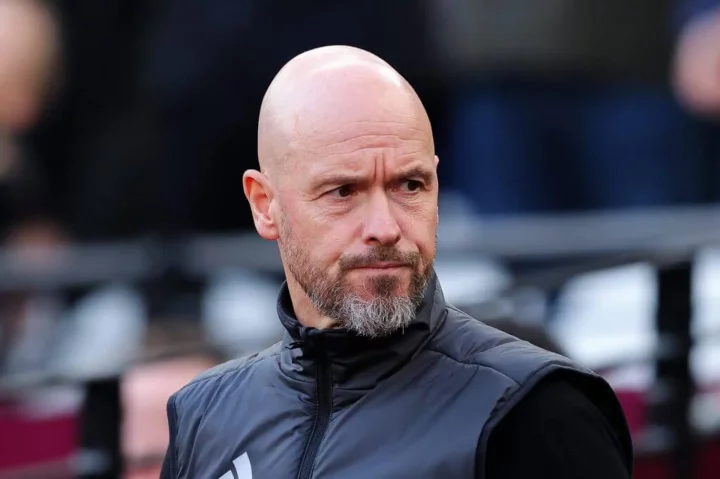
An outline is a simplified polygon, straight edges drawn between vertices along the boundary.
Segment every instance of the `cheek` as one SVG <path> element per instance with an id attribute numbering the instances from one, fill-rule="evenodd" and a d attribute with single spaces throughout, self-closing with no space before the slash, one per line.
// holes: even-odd
<path id="1" fill-rule="evenodd" d="M 324 260 L 329 263 L 335 263 L 346 253 L 351 253 L 353 249 L 353 245 L 357 243 L 355 235 L 353 235 L 353 225 L 346 221 L 341 220 L 337 220 L 324 226 L 323 231 L 315 246 Z"/>
<path id="2" fill-rule="evenodd" d="M 290 239 L 296 247 L 303 251 L 315 262 L 323 263 L 328 266 L 336 262 L 352 244 L 352 226 L 347 218 L 329 218 L 310 215 L 302 218 L 292 218 L 290 225 Z"/>
<path id="3" fill-rule="evenodd" d="M 407 238 L 416 246 L 423 257 L 427 259 L 434 257 L 436 246 L 436 235 L 438 223 L 437 209 L 430 206 L 419 208 L 405 215 L 403 229 Z"/>

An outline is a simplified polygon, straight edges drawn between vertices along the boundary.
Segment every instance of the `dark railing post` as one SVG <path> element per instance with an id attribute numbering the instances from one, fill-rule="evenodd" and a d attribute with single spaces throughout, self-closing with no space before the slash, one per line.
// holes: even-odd
<path id="1" fill-rule="evenodd" d="M 85 399 L 81 416 L 79 436 L 80 444 L 80 452 L 76 462 L 77 477 L 81 479 L 120 479 L 122 475 L 121 432 L 122 414 L 120 387 L 121 382 L 119 377 L 105 379 L 91 380 L 86 383 L 85 394 Z"/>
<path id="2" fill-rule="evenodd" d="M 653 387 L 652 396 L 655 400 L 652 406 L 651 419 L 671 437 L 672 474 L 667 477 L 675 479 L 691 479 L 696 477 L 695 444 L 690 415 L 691 402 L 694 394 L 694 384 L 690 367 L 690 355 L 692 347 L 691 330 L 692 306 L 692 262 L 688 261 L 663 267 L 658 270 L 658 291 L 656 321 L 659 343 L 656 373 L 657 377 Z"/>

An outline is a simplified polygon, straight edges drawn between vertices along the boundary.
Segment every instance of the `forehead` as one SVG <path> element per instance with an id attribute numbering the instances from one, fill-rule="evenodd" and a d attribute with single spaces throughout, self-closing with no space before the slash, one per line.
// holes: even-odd
<path id="1" fill-rule="evenodd" d="M 384 171 L 401 169 L 408 164 L 426 163 L 431 166 L 434 155 L 431 142 L 425 130 L 408 121 L 392 120 L 350 122 L 340 126 L 331 127 L 324 131 L 316 130 L 301 136 L 290 144 L 289 155 L 289 168 L 293 173 L 292 177 L 298 180 L 317 176 L 332 171 L 345 170 L 358 172 L 375 170 L 380 165 Z"/>
<path id="2" fill-rule="evenodd" d="M 312 125 L 298 125 L 289 146 L 290 153 L 300 157 L 306 152 L 312 154 L 321 153 L 326 155 L 347 153 L 366 148 L 382 148 L 397 149 L 420 148 L 430 145 L 431 141 L 428 134 L 416 118 L 410 116 L 392 115 L 385 115 L 382 117 L 370 120 L 364 119 L 358 119 L 331 121 L 323 124 L 319 123 Z"/>
<path id="3" fill-rule="evenodd" d="M 429 120 L 419 99 L 411 89 L 400 86 L 373 71 L 358 69 L 323 72 L 291 88 L 293 95 L 288 95 L 283 105 L 279 130 L 284 132 L 283 157 L 292 180 L 314 175 L 325 170 L 341 167 L 355 169 L 374 164 L 381 158 L 386 169 L 413 157 L 426 156 L 429 163 L 434 157 L 432 136 Z"/>

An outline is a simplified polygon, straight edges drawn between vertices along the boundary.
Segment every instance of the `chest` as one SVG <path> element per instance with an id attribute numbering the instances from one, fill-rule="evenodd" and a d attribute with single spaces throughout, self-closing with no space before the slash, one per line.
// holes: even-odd
<path id="1" fill-rule="evenodd" d="M 253 390 L 253 394 L 238 395 L 232 408 L 212 408 L 198 426 L 192 453 L 181 476 L 194 479 L 332 478 L 417 479 L 474 478 L 477 443 L 484 426 L 508 388 L 514 387 L 507 378 L 491 370 L 472 365 L 457 364 L 439 355 L 429 354 L 415 359 L 413 367 L 403 369 L 348 405 L 343 404 L 342 397 L 349 392 L 331 384 L 329 392 L 319 389 L 317 384 L 310 383 L 289 389 L 270 384 Z"/>

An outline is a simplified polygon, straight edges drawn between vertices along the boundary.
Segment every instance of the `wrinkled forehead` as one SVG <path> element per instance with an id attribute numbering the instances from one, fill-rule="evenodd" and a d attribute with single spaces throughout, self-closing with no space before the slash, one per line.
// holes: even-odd
<path id="1" fill-rule="evenodd" d="M 317 161 L 326 156 L 345 155 L 372 149 L 381 149 L 392 150 L 400 153 L 421 150 L 433 155 L 432 139 L 416 118 L 393 115 L 378 116 L 373 119 L 354 119 L 340 118 L 323 126 L 316 123 L 308 124 L 306 128 L 299 126 L 296 133 L 288 144 L 288 157 L 300 161 L 300 167 L 310 166 L 302 163 Z"/>
<path id="2" fill-rule="evenodd" d="M 314 107 L 294 117 L 286 146 L 287 168 L 292 171 L 312 171 L 325 168 L 328 162 L 336 165 L 346 163 L 356 164 L 364 159 L 369 161 L 381 154 L 391 163 L 405 158 L 424 156 L 431 162 L 434 156 L 434 148 L 430 124 L 424 111 L 411 97 L 381 92 L 360 92 L 355 95 L 341 98 L 329 96 L 318 98 Z"/>
<path id="3" fill-rule="evenodd" d="M 286 161 L 286 178 L 293 184 L 301 189 L 308 187 L 321 177 L 339 177 L 347 178 L 349 182 L 360 182 L 376 180 L 383 178 L 387 181 L 406 170 L 424 168 L 428 175 L 434 171 L 434 155 L 431 144 L 424 130 L 405 120 L 350 122 L 330 127 L 326 130 L 310 132 L 290 145 Z"/>

